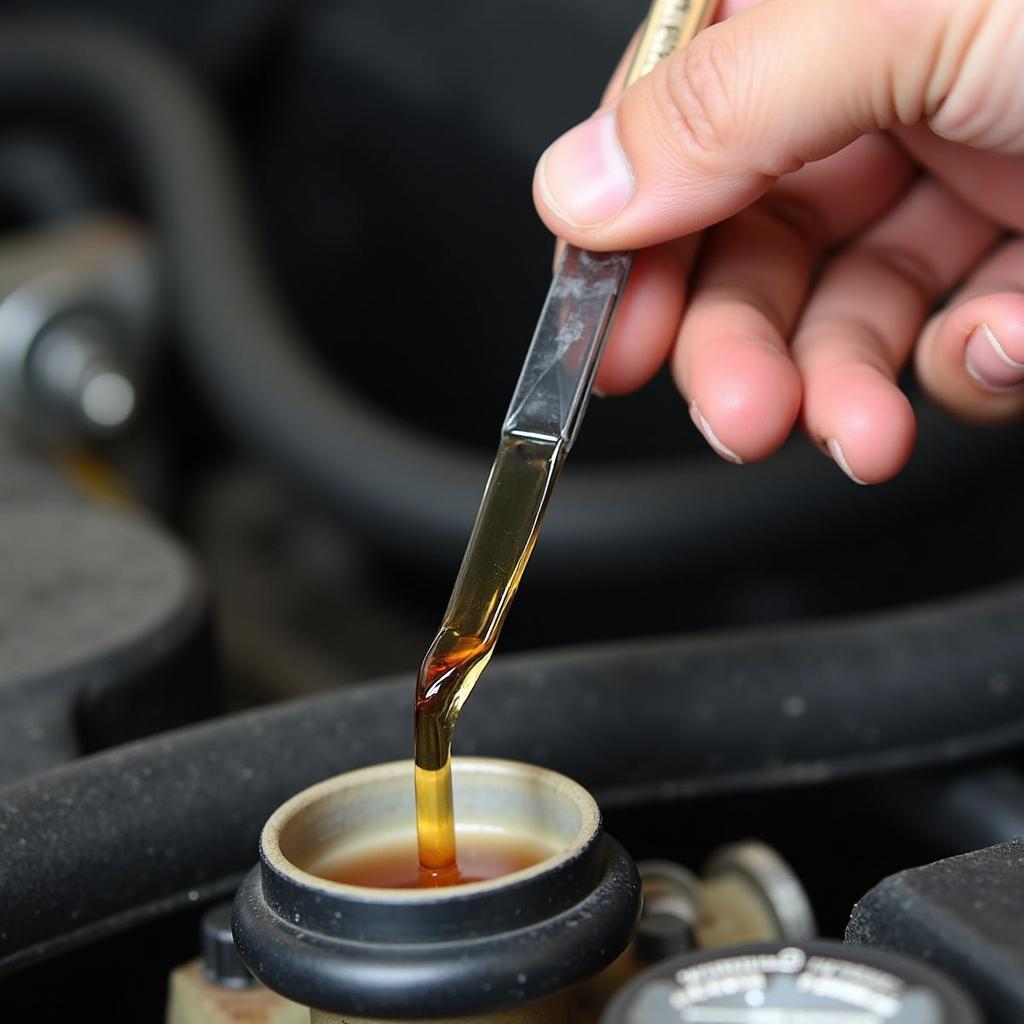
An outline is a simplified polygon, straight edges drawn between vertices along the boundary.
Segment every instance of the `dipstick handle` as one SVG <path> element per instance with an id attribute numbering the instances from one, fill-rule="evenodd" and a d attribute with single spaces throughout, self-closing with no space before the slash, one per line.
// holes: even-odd
<path id="1" fill-rule="evenodd" d="M 710 21 L 717 5 L 716 0 L 653 0 L 625 81 L 626 88 L 652 70 L 655 65 L 674 51 L 694 38 Z"/>
<path id="2" fill-rule="evenodd" d="M 589 397 L 603 346 L 619 300 L 625 288 L 633 262 L 632 252 L 592 253 L 567 245 L 556 271 L 503 426 L 503 433 L 570 449 L 576 437 Z M 626 81 L 631 84 L 672 51 L 692 39 L 713 16 L 716 0 L 654 0 Z"/>

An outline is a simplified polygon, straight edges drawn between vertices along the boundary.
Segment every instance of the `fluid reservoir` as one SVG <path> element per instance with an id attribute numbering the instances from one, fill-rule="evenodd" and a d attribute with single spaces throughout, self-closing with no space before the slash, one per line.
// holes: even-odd
<path id="1" fill-rule="evenodd" d="M 635 865 L 620 845 L 602 831 L 598 807 L 585 789 L 557 773 L 521 763 L 469 757 L 452 763 L 459 849 L 489 848 L 480 863 L 513 850 L 512 871 L 492 878 L 488 870 L 470 871 L 477 879 L 455 886 L 420 888 L 415 885 L 415 819 L 412 762 L 383 764 L 336 777 L 304 791 L 280 807 L 262 829 L 260 863 L 246 878 L 236 898 L 233 931 L 242 957 L 251 972 L 271 989 L 312 1008 L 313 1024 L 416 1020 L 564 1024 L 568 1021 L 567 991 L 601 971 L 626 948 L 639 912 L 640 884 Z M 524 849 L 533 851 L 522 867 L 517 860 Z M 375 875 L 375 885 L 353 884 Z"/>

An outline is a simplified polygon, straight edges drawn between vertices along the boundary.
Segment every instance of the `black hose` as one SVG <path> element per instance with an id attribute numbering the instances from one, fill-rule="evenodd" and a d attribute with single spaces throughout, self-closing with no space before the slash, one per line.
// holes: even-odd
<path id="1" fill-rule="evenodd" d="M 244 190 L 220 124 L 186 72 L 134 37 L 104 29 L 6 22 L 0 26 L 0 97 L 5 105 L 54 105 L 112 126 L 134 161 L 158 222 L 171 314 L 176 317 L 187 359 L 214 408 L 235 437 L 322 500 L 374 544 L 421 564 L 454 565 L 465 542 L 488 469 L 487 460 L 444 442 L 428 440 L 379 411 L 316 365 L 270 282 L 243 198 Z M 798 535 L 809 545 L 830 543 L 836 531 L 906 513 L 983 479 L 1017 434 L 973 435 L 925 415 L 926 444 L 901 482 L 869 495 L 826 468 L 808 445 L 785 453 L 770 464 L 735 470 L 708 457 L 694 462 L 596 468 L 570 465 L 547 520 L 535 573 L 592 578 L 630 572 L 646 576 L 672 565 L 736 564 L 761 548 Z M 401 276 L 401 251 L 381 272 Z M 373 338 L 347 338 L 345 344 L 373 346 Z M 339 282 L 339 325 L 343 322 L 344 282 Z"/>
<path id="2" fill-rule="evenodd" d="M 870 797 L 892 821 L 894 828 L 911 834 L 927 844 L 929 849 L 943 856 L 954 856 L 985 847 L 1024 838 L 1024 777 L 1018 768 L 1004 764 L 986 766 L 973 772 L 959 771 L 948 775 L 913 777 L 885 787 L 875 787 Z M 998 675 L 994 679 L 997 687 L 1003 685 L 1003 680 Z"/>
<path id="3" fill-rule="evenodd" d="M 1021 747 L 1024 735 L 1024 585 L 918 609 L 820 626 L 712 637 L 653 641 L 496 659 L 458 726 L 456 752 L 523 759 L 561 770 L 589 787 L 605 807 L 726 792 L 801 785 L 964 761 Z M 296 791 L 330 774 L 409 755 L 412 678 L 399 678 L 221 720 L 102 753 L 0 789 L 0 975 L 66 949 L 217 894 L 227 894 L 255 859 L 258 830 L 272 809 Z"/>

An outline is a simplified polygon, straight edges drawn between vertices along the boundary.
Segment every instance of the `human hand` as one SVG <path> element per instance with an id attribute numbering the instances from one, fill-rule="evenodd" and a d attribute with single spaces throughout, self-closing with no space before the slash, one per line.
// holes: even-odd
<path id="1" fill-rule="evenodd" d="M 736 462 L 763 459 L 779 448 L 799 418 L 808 435 L 857 483 L 879 483 L 897 474 L 909 457 L 915 436 L 914 412 L 895 379 L 913 352 L 918 380 L 936 401 L 964 419 L 995 424 L 1024 414 L 1024 26 L 1018 0 L 725 0 L 721 20 L 618 97 L 627 62 L 619 67 L 598 113 L 551 145 L 538 164 L 533 195 L 542 219 L 559 237 L 592 250 L 639 249 L 633 273 L 605 351 L 596 386 L 607 394 L 630 392 L 645 383 L 667 359 L 699 429 L 719 455 Z"/>

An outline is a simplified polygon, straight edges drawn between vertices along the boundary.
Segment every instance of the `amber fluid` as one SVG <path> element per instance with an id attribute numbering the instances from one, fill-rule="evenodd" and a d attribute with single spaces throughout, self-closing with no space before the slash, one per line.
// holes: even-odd
<path id="1" fill-rule="evenodd" d="M 451 763 L 452 732 L 460 710 L 490 658 L 536 539 L 550 493 L 564 457 L 562 443 L 511 435 L 503 437 L 442 626 L 421 665 L 416 691 L 414 753 L 420 885 L 451 885 L 459 873 L 452 794 Z"/>
<path id="2" fill-rule="evenodd" d="M 554 852 L 550 847 L 529 838 L 491 833 L 471 833 L 460 838 L 458 867 L 444 885 L 459 885 L 499 877 L 540 863 Z M 360 886 L 392 888 L 416 888 L 422 885 L 416 842 L 407 840 L 385 844 L 355 856 L 344 857 L 326 865 L 315 873 L 326 879 Z"/>
<path id="3" fill-rule="evenodd" d="M 423 884 L 452 884 L 457 873 L 451 767 L 451 736 L 461 702 L 454 703 L 463 692 L 467 695 L 489 659 L 491 651 L 478 636 L 461 637 L 452 631 L 446 631 L 436 639 L 424 663 L 418 684 L 415 714 L 415 776 L 418 850 Z"/>

